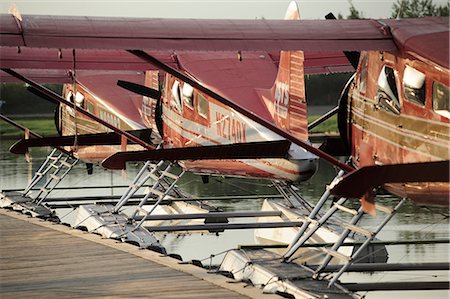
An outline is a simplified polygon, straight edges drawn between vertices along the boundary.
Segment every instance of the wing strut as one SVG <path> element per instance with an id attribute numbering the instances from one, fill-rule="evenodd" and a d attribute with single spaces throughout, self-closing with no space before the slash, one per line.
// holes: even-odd
<path id="1" fill-rule="evenodd" d="M 112 125 L 96 116 L 77 106 L 74 106 L 59 95 L 28 78 L 18 73 L 13 70 L 6 68 L 1 68 L 1 70 L 10 75 L 30 85 L 30 91 L 50 101 L 60 103 L 69 106 L 84 115 L 94 120 L 115 132 L 120 135 L 125 136 L 129 140 L 134 142 L 140 145 L 149 150 L 155 149 L 153 146 L 136 137 L 131 134 L 120 129 Z"/>
<path id="2" fill-rule="evenodd" d="M 140 50 L 126 50 L 130 53 L 136 56 L 162 70 L 185 82 L 218 101 L 232 108 L 247 117 L 271 130 L 277 134 L 296 144 L 315 155 L 325 160 L 329 163 L 340 168 L 346 172 L 350 172 L 354 170 L 354 168 L 346 164 L 341 162 L 330 155 L 327 154 L 307 143 L 295 137 L 286 131 L 277 127 L 277 126 L 265 120 L 256 114 L 238 105 L 213 91 L 203 86 L 196 81 L 187 76 L 164 63 L 161 62 L 145 52 Z"/>

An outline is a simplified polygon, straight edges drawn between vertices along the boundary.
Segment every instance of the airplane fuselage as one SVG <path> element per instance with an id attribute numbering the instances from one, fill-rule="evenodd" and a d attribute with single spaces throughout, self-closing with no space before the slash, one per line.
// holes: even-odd
<path id="1" fill-rule="evenodd" d="M 381 52 L 363 52 L 360 59 L 360 63 L 353 83 L 350 87 L 346 110 L 347 126 L 343 133 L 350 147 L 354 165 L 357 167 L 376 165 L 450 160 L 450 118 L 449 95 L 449 70 L 413 56 L 403 57 Z M 383 186 L 389 191 L 399 196 L 408 197 L 419 202 L 442 204 L 448 205 L 450 189 L 449 183 L 406 183 L 404 184 L 391 184 Z"/>
<path id="2" fill-rule="evenodd" d="M 177 81 L 174 77 L 167 75 L 164 84 L 164 91 L 162 101 L 163 138 L 165 147 L 184 147 L 267 141 L 279 140 L 283 138 L 228 107 L 190 87 L 185 83 Z M 291 146 L 289 159 L 259 159 L 225 160 L 181 161 L 181 165 L 192 172 L 203 174 L 213 174 L 233 176 L 279 179 L 292 181 L 305 180 L 312 176 L 316 170 L 317 157 L 296 146 Z"/>

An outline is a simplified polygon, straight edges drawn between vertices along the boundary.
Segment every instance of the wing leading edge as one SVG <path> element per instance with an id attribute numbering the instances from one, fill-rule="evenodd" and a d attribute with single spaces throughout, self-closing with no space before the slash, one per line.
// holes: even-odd
<path id="1" fill-rule="evenodd" d="M 245 51 L 253 50 L 270 51 L 293 50 L 316 51 L 371 50 L 375 49 L 395 51 L 396 47 L 390 34 L 382 30 L 383 24 L 373 20 L 336 20 L 332 21 L 316 20 L 304 20 L 300 21 L 284 20 L 218 20 L 172 19 L 118 18 L 50 16 L 24 15 L 20 27 L 13 16 L 2 14 L 0 18 L 0 34 L 1 46 L 26 47 L 94 49 L 135 49 L 158 50 L 220 51 L 227 50 L 234 51 L 238 50 Z"/>

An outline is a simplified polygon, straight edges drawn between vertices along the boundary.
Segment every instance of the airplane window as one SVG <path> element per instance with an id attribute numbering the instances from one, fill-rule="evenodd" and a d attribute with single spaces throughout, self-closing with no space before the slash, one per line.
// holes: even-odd
<path id="1" fill-rule="evenodd" d="M 197 103 L 198 113 L 202 116 L 206 118 L 208 117 L 209 112 L 209 108 L 208 103 L 205 97 L 199 93 L 198 94 L 197 99 Z"/>
<path id="2" fill-rule="evenodd" d="M 398 98 L 398 94 L 396 82 L 396 77 L 393 69 L 387 66 L 383 66 L 378 79 L 378 89 L 377 98 L 380 106 L 386 110 L 395 113 L 399 115 L 401 106 Z"/>
<path id="3" fill-rule="evenodd" d="M 178 81 L 175 81 L 172 87 L 171 94 L 171 101 L 170 103 L 171 107 L 175 107 L 177 110 L 181 112 L 182 110 L 182 106 L 180 92 L 180 85 Z"/>
<path id="4" fill-rule="evenodd" d="M 438 113 L 445 116 L 450 118 L 450 112 L 449 91 L 449 87 L 437 82 L 433 82 L 433 109 Z"/>
<path id="5" fill-rule="evenodd" d="M 67 93 L 66 98 L 66 100 L 72 103 L 73 103 L 73 94 L 71 90 Z"/>
<path id="6" fill-rule="evenodd" d="M 79 92 L 77 92 L 75 98 L 75 99 L 77 106 L 82 107 L 84 107 L 84 95 Z"/>
<path id="7" fill-rule="evenodd" d="M 94 113 L 94 107 L 93 103 L 89 102 L 91 101 L 86 101 L 86 108 L 88 112 L 93 113 Z"/>
<path id="8" fill-rule="evenodd" d="M 186 83 L 184 83 L 183 86 L 183 90 L 182 95 L 183 93 L 183 98 L 184 102 L 188 107 L 193 108 L 193 87 Z"/>
<path id="9" fill-rule="evenodd" d="M 424 74 L 409 66 L 406 66 L 403 77 L 403 84 L 405 96 L 408 100 L 418 103 L 418 104 L 425 105 L 425 74 Z"/>

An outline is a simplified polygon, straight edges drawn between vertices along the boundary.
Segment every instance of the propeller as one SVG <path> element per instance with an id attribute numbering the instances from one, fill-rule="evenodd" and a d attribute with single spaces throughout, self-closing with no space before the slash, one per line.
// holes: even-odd
<path id="1" fill-rule="evenodd" d="M 127 81 L 119 80 L 118 79 L 117 84 L 117 85 L 125 89 L 140 95 L 159 100 L 161 96 L 161 92 L 158 90 L 151 88 L 147 87 L 143 85 Z"/>

